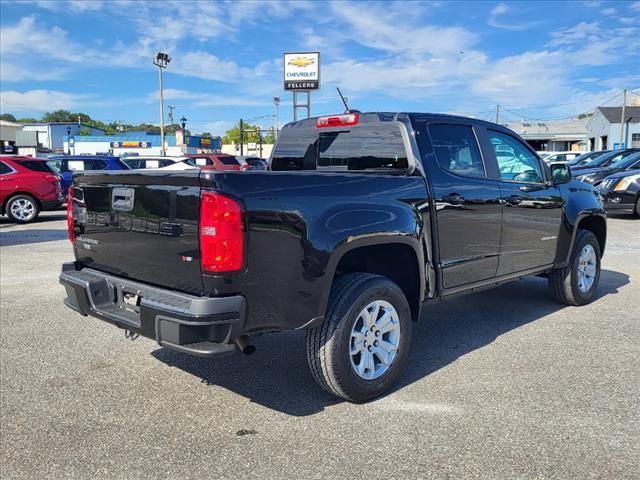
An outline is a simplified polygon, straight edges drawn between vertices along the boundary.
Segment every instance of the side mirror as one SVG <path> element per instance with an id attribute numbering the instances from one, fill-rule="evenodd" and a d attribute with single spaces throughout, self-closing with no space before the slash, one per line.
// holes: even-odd
<path id="1" fill-rule="evenodd" d="M 569 183 L 572 179 L 572 175 L 570 166 L 566 163 L 553 163 L 550 165 L 552 180 L 555 185 L 564 184 Z"/>

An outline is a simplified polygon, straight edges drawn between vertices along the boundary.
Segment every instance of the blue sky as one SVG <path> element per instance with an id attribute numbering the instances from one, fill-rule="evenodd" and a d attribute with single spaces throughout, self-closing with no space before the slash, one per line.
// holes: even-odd
<path id="1" fill-rule="evenodd" d="M 452 112 L 488 118 L 498 102 L 503 106 L 504 118 L 554 119 L 589 110 L 615 96 L 622 88 L 640 88 L 640 1 L 502 2 L 415 2 L 237 1 L 233 2 L 141 1 L 57 1 L 3 1 L 0 5 L 0 78 L 2 112 L 31 117 L 60 108 L 84 112 L 99 120 L 158 123 L 157 73 L 151 59 L 159 49 L 167 52 L 174 58 L 165 75 L 166 104 L 176 106 L 175 117 L 187 116 L 192 131 L 220 134 L 238 120 L 274 114 L 272 96 L 282 96 L 281 123 L 291 120 L 291 94 L 282 90 L 282 54 L 286 51 L 321 51 L 322 89 L 312 95 L 312 114 L 317 115 L 342 111 L 334 86 L 339 85 L 353 107 L 362 110 L 398 110 Z M 264 118 L 256 122 L 269 127 L 274 119 Z M 621 104 L 619 96 L 607 105 Z"/>

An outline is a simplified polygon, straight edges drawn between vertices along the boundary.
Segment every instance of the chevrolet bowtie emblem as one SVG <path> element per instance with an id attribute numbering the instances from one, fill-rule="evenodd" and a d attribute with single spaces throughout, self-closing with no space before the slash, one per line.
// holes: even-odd
<path id="1" fill-rule="evenodd" d="M 294 59 L 289 61 L 287 65 L 292 65 L 300 67 L 305 67 L 314 63 L 314 60 L 309 58 L 303 57 L 297 57 Z"/>

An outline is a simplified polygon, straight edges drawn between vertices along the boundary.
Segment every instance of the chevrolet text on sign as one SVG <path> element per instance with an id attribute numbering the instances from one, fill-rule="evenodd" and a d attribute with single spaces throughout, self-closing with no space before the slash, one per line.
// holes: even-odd
<path id="1" fill-rule="evenodd" d="M 285 90 L 294 90 L 305 91 L 319 89 L 320 77 L 319 56 L 319 52 L 307 52 L 303 53 L 284 53 L 284 86 Z"/>

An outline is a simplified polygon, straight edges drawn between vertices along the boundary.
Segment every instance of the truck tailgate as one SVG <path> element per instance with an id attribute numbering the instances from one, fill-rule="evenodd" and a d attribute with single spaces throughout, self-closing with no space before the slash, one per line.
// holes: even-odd
<path id="1" fill-rule="evenodd" d="M 75 197 L 76 240 L 75 245 L 78 261 L 82 265 L 115 275 L 190 293 L 201 294 L 203 290 L 199 258 L 198 226 L 200 199 L 200 171 L 194 170 L 165 172 L 140 170 L 116 172 L 86 172 L 74 175 Z"/>

